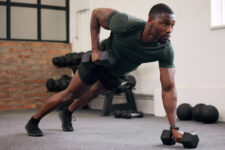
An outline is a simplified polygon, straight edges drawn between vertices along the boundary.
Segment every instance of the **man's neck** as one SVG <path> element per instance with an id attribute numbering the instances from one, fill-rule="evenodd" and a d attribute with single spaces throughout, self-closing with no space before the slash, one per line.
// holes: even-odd
<path id="1" fill-rule="evenodd" d="M 152 36 L 153 34 L 148 31 L 151 31 L 146 28 L 148 28 L 146 25 L 145 27 L 141 34 L 141 42 L 144 43 L 150 43 L 155 41 L 154 37 Z"/>

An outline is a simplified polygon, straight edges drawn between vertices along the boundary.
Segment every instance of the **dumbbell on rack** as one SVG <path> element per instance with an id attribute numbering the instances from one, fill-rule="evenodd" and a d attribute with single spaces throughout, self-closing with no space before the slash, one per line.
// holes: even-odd
<path id="1" fill-rule="evenodd" d="M 67 67 L 72 68 L 74 66 L 78 66 L 80 64 L 82 56 L 84 53 L 85 52 L 82 52 L 78 53 L 69 53 L 64 56 L 54 57 L 52 60 L 52 61 L 55 66 L 62 67 Z"/>
<path id="2" fill-rule="evenodd" d="M 48 79 L 46 82 L 46 88 L 49 90 L 47 91 L 56 92 L 61 91 L 65 89 L 66 89 L 70 82 L 72 78 L 73 77 L 69 77 L 68 75 L 63 75 L 63 77 L 62 75 L 60 79 L 53 80 L 55 79 Z"/>
<path id="3" fill-rule="evenodd" d="M 78 66 L 81 62 L 82 57 L 84 53 L 85 52 L 81 52 L 79 53 L 70 53 L 65 55 L 67 67 L 71 68 L 73 66 Z"/>
<path id="4" fill-rule="evenodd" d="M 58 57 L 54 57 L 52 60 L 52 61 L 55 66 L 62 67 L 66 67 L 67 65 L 65 56 L 60 56 Z"/>
<path id="5" fill-rule="evenodd" d="M 117 89 L 113 91 L 115 94 L 119 94 L 126 91 L 126 90 L 130 90 L 134 88 L 136 84 L 136 79 L 133 77 L 135 76 L 127 75 L 123 80 L 121 84 Z"/>
<path id="6" fill-rule="evenodd" d="M 183 132 L 182 138 L 181 140 L 184 147 L 185 148 L 196 148 L 198 144 L 199 140 L 198 135 L 194 132 Z M 163 130 L 162 134 L 161 135 L 161 139 L 163 144 L 166 145 L 175 145 L 176 143 L 176 142 L 173 137 L 172 132 L 172 130 Z"/>

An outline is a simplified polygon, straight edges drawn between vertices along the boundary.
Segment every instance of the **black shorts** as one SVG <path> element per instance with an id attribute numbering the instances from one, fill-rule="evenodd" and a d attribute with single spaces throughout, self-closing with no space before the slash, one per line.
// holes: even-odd
<path id="1" fill-rule="evenodd" d="M 123 79 L 119 78 L 113 76 L 108 72 L 106 68 L 97 65 L 91 66 L 85 65 L 81 63 L 78 67 L 78 72 L 79 76 L 83 82 L 87 85 L 92 85 L 98 80 L 100 80 L 105 89 L 110 90 L 114 90 L 118 88 L 121 84 L 122 80 Z"/>

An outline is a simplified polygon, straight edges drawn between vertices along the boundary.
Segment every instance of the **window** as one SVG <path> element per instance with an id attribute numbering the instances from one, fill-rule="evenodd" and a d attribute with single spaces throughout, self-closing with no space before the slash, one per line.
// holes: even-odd
<path id="1" fill-rule="evenodd" d="M 41 31 L 42 39 L 45 40 L 51 40 L 49 39 L 56 40 L 62 40 L 66 39 L 66 30 L 62 30 L 65 29 L 66 29 L 66 25 L 65 21 L 61 21 L 61 20 L 65 20 L 65 11 L 55 10 L 42 9 L 41 13 L 42 19 L 41 18 L 42 33 Z"/>
<path id="2" fill-rule="evenodd" d="M 37 10 L 34 8 L 33 8 L 13 7 L 15 6 L 11 7 L 11 21 L 10 19 L 11 25 L 10 29 L 11 35 L 9 36 L 13 39 L 31 39 L 36 40 L 38 39 L 37 30 Z"/>
<path id="3" fill-rule="evenodd" d="M 214 27 L 221 26 L 225 26 L 225 0 L 211 0 L 211 26 Z"/>
<path id="4" fill-rule="evenodd" d="M 13 40 L 36 41 L 65 42 L 68 43 L 69 41 L 69 0 L 0 0 L 0 40 Z"/>

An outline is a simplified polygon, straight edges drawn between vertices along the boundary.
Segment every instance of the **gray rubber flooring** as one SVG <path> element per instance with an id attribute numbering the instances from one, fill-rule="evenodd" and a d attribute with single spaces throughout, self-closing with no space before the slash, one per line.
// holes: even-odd
<path id="1" fill-rule="evenodd" d="M 10 111 L 0 112 L 0 150 L 170 150 L 175 149 L 173 150 L 183 149 L 182 144 L 177 144 L 174 146 L 166 146 L 161 143 L 160 136 L 163 129 L 168 127 L 168 123 L 166 118 L 161 118 L 148 115 L 141 119 L 132 119 L 128 120 L 124 119 L 116 119 L 112 116 L 106 117 L 101 116 L 101 112 L 92 110 L 80 110 L 73 115 L 76 116 L 76 121 L 73 121 L 73 125 L 76 131 L 72 132 L 63 132 L 61 128 L 61 123 L 58 117 L 58 112 L 54 111 L 44 118 L 40 123 L 40 127 L 44 133 L 44 137 L 31 137 L 27 135 L 24 128 L 25 124 L 36 111 L 36 110 L 25 110 L 23 111 Z M 197 150 L 225 150 L 225 123 L 205 124 L 193 121 L 184 122 L 178 121 L 178 123 L 182 130 L 187 131 L 195 130 L 199 134 L 200 141 Z"/>

